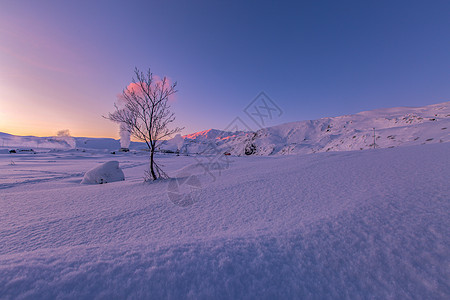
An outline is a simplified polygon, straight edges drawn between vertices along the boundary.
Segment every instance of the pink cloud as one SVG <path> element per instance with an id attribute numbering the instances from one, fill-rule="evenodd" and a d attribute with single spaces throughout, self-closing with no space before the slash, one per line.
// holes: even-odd
<path id="1" fill-rule="evenodd" d="M 138 95 L 142 94 L 140 84 L 132 82 L 127 86 L 125 90 L 132 91 Z M 157 75 L 153 75 L 153 77 L 152 88 L 156 88 L 157 86 L 161 86 L 163 83 L 163 79 Z M 117 104 L 120 106 L 124 104 L 124 98 L 122 93 L 118 93 L 120 94 L 117 94 Z M 168 88 L 171 86 L 172 82 L 168 77 L 165 77 L 164 87 Z M 175 101 L 175 95 L 177 94 L 172 94 L 174 95 L 169 96 L 169 101 L 171 102 Z"/>

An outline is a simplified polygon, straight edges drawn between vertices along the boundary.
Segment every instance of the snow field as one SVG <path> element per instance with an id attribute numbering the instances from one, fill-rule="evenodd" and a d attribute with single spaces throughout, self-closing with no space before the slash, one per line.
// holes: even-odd
<path id="1" fill-rule="evenodd" d="M 195 202 L 187 207 L 180 207 L 171 202 L 167 193 L 169 181 L 142 183 L 142 175 L 147 165 L 146 155 L 114 155 L 124 170 L 126 181 L 97 185 L 79 185 L 84 172 L 101 162 L 111 160 L 111 155 L 86 153 L 75 157 L 71 153 L 23 155 L 12 167 L 9 154 L 0 156 L 0 173 L 9 175 L 0 178 L 0 206 L 2 210 L 0 224 L 0 298 L 127 298 L 260 298 L 397 298 L 446 299 L 450 294 L 449 269 L 450 229 L 449 143 L 377 150 L 270 157 L 231 157 L 229 167 L 212 177 L 200 168 L 189 167 L 197 162 L 191 157 L 163 155 L 157 157 L 175 181 L 180 173 L 196 176 L 202 187 L 193 191 Z M 45 177 L 48 172 L 63 173 L 71 176 Z"/>

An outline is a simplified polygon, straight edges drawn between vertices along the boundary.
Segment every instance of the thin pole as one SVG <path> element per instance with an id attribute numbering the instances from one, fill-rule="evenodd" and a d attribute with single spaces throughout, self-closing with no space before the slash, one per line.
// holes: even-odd
<path id="1" fill-rule="evenodd" d="M 374 137 L 373 147 L 375 150 L 376 144 L 376 139 L 375 130 L 375 126 L 373 129 L 373 139 Z"/>

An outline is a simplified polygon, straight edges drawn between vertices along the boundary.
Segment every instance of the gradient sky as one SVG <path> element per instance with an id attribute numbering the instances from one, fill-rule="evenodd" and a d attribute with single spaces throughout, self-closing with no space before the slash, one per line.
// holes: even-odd
<path id="1" fill-rule="evenodd" d="M 450 100 L 450 1 L 297 1 L 281 3 L 277 1 L 0 1 L 0 131 L 14 134 L 47 136 L 68 128 L 74 136 L 118 137 L 118 126 L 100 117 L 111 111 L 118 93 L 131 82 L 134 66 L 143 69 L 150 67 L 154 73 L 178 82 L 178 92 L 172 106 L 177 118 L 177 125 L 186 127 L 183 134 L 211 128 L 223 129 L 237 116 L 245 120 L 243 110 L 260 91 L 265 91 L 284 112 L 275 122 L 279 123 L 346 114 L 383 107 L 404 106 L 421 106 Z"/>

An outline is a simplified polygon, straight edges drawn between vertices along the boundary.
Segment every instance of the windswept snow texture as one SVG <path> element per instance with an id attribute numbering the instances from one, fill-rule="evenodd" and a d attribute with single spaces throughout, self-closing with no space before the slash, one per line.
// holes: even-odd
<path id="1" fill-rule="evenodd" d="M 394 147 L 447 142 L 450 141 L 450 102 L 415 108 L 404 107 L 373 110 L 350 115 L 289 123 L 262 129 L 255 132 L 226 132 L 212 129 L 184 136 L 184 143 L 178 147 L 181 153 L 194 153 L 228 152 L 234 155 L 251 155 L 304 154 L 334 151 L 362 150 L 372 148 L 390 148 Z M 160 147 L 164 149 L 173 149 L 173 141 L 167 141 Z"/>
<path id="2" fill-rule="evenodd" d="M 124 174 L 122 170 L 120 169 L 118 161 L 109 161 L 93 168 L 86 172 L 81 183 L 84 184 L 104 184 L 110 182 L 121 181 L 125 180 Z"/>
<path id="3" fill-rule="evenodd" d="M 128 180 L 100 185 L 79 185 L 84 170 L 111 159 L 112 155 L 98 152 L 58 152 L 0 156 L 0 297 L 7 299 L 89 298 L 214 299 L 448 299 L 450 295 L 450 185 L 450 142 L 437 144 L 375 150 L 319 153 L 309 155 L 230 157 L 230 165 L 214 178 L 200 168 L 185 167 L 197 163 L 191 156 L 158 155 L 157 159 L 176 181 L 182 176 L 196 176 L 202 188 L 184 191 L 191 194 L 195 202 L 187 207 L 176 206 L 168 197 L 169 181 L 142 183 L 142 175 L 147 166 L 147 154 L 121 153 L 113 157 L 120 163 Z"/>

